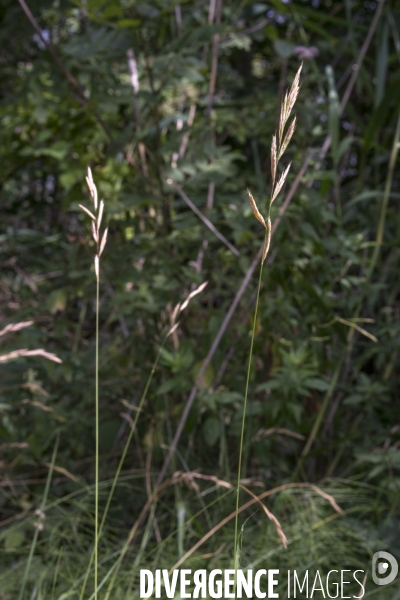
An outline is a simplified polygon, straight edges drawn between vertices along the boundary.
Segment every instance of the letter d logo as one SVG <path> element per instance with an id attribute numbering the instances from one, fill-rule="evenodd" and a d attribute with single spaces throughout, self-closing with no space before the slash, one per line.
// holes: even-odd
<path id="1" fill-rule="evenodd" d="M 396 577 L 398 573 L 398 565 L 397 561 L 394 556 L 387 552 L 383 551 L 379 551 L 373 555 L 372 566 L 372 577 L 374 582 L 378 585 L 386 585 L 392 583 Z M 386 573 L 388 569 L 390 563 L 392 571 L 385 577 L 380 577 L 377 575 L 382 575 Z M 377 565 L 377 561 L 386 561 L 384 562 L 379 562 Z"/>

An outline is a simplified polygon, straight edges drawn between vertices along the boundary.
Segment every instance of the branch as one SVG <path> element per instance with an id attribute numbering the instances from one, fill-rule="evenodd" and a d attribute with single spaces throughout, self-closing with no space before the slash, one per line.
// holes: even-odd
<path id="1" fill-rule="evenodd" d="M 211 222 L 197 207 L 190 199 L 182 189 L 174 182 L 172 184 L 176 191 L 190 208 L 215 235 L 237 256 L 240 255 L 239 251 L 219 232 Z"/>

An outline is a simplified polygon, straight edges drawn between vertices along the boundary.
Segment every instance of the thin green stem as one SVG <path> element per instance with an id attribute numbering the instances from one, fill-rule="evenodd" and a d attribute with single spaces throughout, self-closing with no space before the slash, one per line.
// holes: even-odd
<path id="1" fill-rule="evenodd" d="M 59 437 L 57 434 L 57 437 L 53 452 L 44 492 L 40 508 L 39 523 L 42 516 L 45 512 L 49 490 L 55 463 L 59 442 Z M 32 562 L 39 534 L 39 527 L 37 526 L 35 530 L 34 536 L 32 541 L 25 571 L 24 573 L 19 595 L 17 600 L 23 600 L 25 590 Z"/>
<path id="2" fill-rule="evenodd" d="M 242 420 L 240 440 L 239 454 L 238 471 L 236 493 L 236 507 L 235 524 L 234 547 L 234 568 L 236 572 L 238 567 L 237 562 L 238 551 L 237 553 L 238 535 L 238 522 L 239 506 L 240 484 L 244 436 L 246 412 L 249 386 L 251 370 L 252 358 L 255 335 L 258 311 L 259 299 L 263 267 L 263 261 L 261 260 L 258 284 L 255 309 L 252 332 L 250 349 L 247 372 Z M 264 241 L 264 246 L 267 242 L 267 234 Z M 236 597 L 236 585 L 235 587 L 235 599 Z"/>
<path id="3" fill-rule="evenodd" d="M 95 370 L 95 409 L 96 413 L 95 418 L 95 483 L 95 538 L 94 559 L 95 563 L 94 576 L 94 598 L 97 600 L 98 574 L 98 548 L 99 528 L 98 524 L 99 502 L 99 297 L 100 277 L 98 272 L 96 280 L 96 329 Z"/>
<path id="4" fill-rule="evenodd" d="M 168 333 L 164 338 L 160 346 L 155 360 L 137 409 L 136 414 L 123 450 L 113 481 L 104 511 L 98 532 L 98 536 L 101 536 L 108 512 L 113 496 L 119 477 L 123 465 L 140 415 L 154 374 L 159 362 L 162 350 L 168 337 Z M 94 557 L 94 551 L 92 553 L 80 594 L 79 600 L 82 600 L 83 598 Z"/>
<path id="5" fill-rule="evenodd" d="M 63 547 L 61 547 L 60 552 L 59 550 L 56 567 L 54 574 L 51 595 L 51 600 L 54 600 L 55 594 L 56 585 L 60 566 L 61 559 L 63 552 Z"/>

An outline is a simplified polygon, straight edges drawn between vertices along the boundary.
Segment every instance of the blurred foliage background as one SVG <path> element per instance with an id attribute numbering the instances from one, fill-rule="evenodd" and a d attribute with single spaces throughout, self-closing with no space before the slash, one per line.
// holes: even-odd
<path id="1" fill-rule="evenodd" d="M 399 353 L 399 204 L 400 12 L 394 1 L 271 0 L 265 3 L 246 0 L 84 0 L 0 1 L 1 232 L 0 327 L 33 320 L 29 327 L 0 336 L 1 356 L 19 349 L 45 349 L 61 358 L 61 365 L 38 355 L 0 362 L 1 533 L 1 599 L 16 598 L 56 437 L 61 436 L 46 522 L 35 555 L 29 597 L 78 597 L 76 583 L 86 569 L 91 543 L 93 511 L 95 282 L 91 233 L 79 203 L 91 208 L 84 175 L 89 164 L 104 204 L 109 237 L 102 261 L 100 329 L 101 477 L 108 488 L 165 328 L 171 321 L 174 306 L 206 280 L 205 291 L 193 298 L 164 349 L 122 471 L 102 549 L 105 557 L 115 554 L 154 486 L 192 390 L 195 398 L 166 474 L 197 471 L 234 483 L 237 462 L 241 412 L 256 286 L 253 261 L 264 235 L 248 204 L 246 188 L 250 188 L 263 212 L 270 184 L 269 151 L 282 97 L 303 60 L 302 85 L 296 108 L 298 127 L 283 163 L 293 162 L 287 184 L 272 208 L 277 225 L 263 279 L 247 420 L 244 478 L 266 489 L 288 482 L 321 482 L 335 492 L 349 516 L 324 527 L 320 539 L 312 528 L 333 511 L 321 498 L 283 496 L 274 506 L 293 542 L 279 564 L 308 568 L 335 556 L 366 569 L 372 551 L 386 548 L 400 558 L 399 531 L 400 456 Z M 151 515 L 136 562 L 137 541 L 112 598 L 135 598 L 134 570 L 151 559 L 168 568 L 232 509 L 224 487 L 198 481 L 198 486 L 172 485 Z M 259 511 L 246 526 L 252 533 L 243 554 L 250 563 L 279 545 L 273 528 Z M 229 564 L 233 540 L 219 531 L 199 552 L 217 553 L 215 558 L 197 553 L 197 564 Z M 244 280 L 243 293 L 202 377 L 195 379 Z M 217 229 L 224 242 L 196 214 L 197 208 Z M 378 597 L 399 598 L 391 588 Z M 61 565 L 57 582 L 53 582 L 54 564 Z"/>

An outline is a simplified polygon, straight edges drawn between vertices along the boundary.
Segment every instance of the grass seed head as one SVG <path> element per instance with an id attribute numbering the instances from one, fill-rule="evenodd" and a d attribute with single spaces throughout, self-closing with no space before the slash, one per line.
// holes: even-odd
<path id="1" fill-rule="evenodd" d="M 297 99 L 300 88 L 300 75 L 303 65 L 301 64 L 296 74 L 289 91 L 286 91 L 285 96 L 282 102 L 280 115 L 279 128 L 279 145 L 281 148 L 283 137 L 284 129 L 289 118 L 292 110 Z M 283 151 L 280 150 L 279 154 L 282 155 Z"/>
<path id="2" fill-rule="evenodd" d="M 250 191 L 248 189 L 247 191 L 249 196 L 249 200 L 254 214 L 257 220 L 261 223 L 262 223 L 265 228 L 266 226 L 265 221 L 258 209 L 255 201 Z"/>
<path id="3" fill-rule="evenodd" d="M 265 242 L 262 259 L 263 264 L 268 254 L 271 238 L 271 229 L 272 231 L 271 221 L 268 217 L 266 225 L 267 233 L 266 237 Z"/>
<path id="4" fill-rule="evenodd" d="M 99 257 L 100 257 L 105 247 L 107 239 L 108 232 L 108 228 L 106 228 L 103 234 L 102 239 L 100 244 L 99 253 Z"/>
<path id="5" fill-rule="evenodd" d="M 91 171 L 90 167 L 88 167 L 88 174 L 86 177 L 87 184 L 89 188 L 89 190 L 94 201 L 94 206 L 96 211 L 97 211 L 98 201 L 97 188 L 93 180 L 92 172 Z"/>
<path id="6" fill-rule="evenodd" d="M 274 185 L 276 176 L 277 160 L 278 160 L 277 153 L 276 135 L 274 134 L 272 138 L 271 151 L 271 170 L 272 182 L 272 186 Z"/>
<path id="7" fill-rule="evenodd" d="M 87 208 L 80 204 L 79 205 L 79 206 L 94 222 L 96 219 L 92 212 L 87 209 Z"/>
<path id="8" fill-rule="evenodd" d="M 296 124 L 296 116 L 295 116 L 290 124 L 282 143 L 280 147 L 279 152 L 278 161 L 284 153 L 292 137 L 295 130 Z"/>
<path id="9" fill-rule="evenodd" d="M 303 64 L 301 64 L 296 74 L 291 87 L 288 95 L 287 118 L 289 118 L 292 109 L 297 99 L 300 88 L 300 76 Z"/>
<path id="10" fill-rule="evenodd" d="M 104 201 L 102 200 L 101 199 L 100 203 L 98 215 L 97 222 L 97 228 L 99 232 L 101 224 L 103 214 L 104 206 Z"/>
<path id="11" fill-rule="evenodd" d="M 282 174 L 276 185 L 272 196 L 271 203 L 272 204 L 274 200 L 275 200 L 284 184 L 291 165 L 291 163 L 289 163 L 289 164 L 285 170 Z"/>

